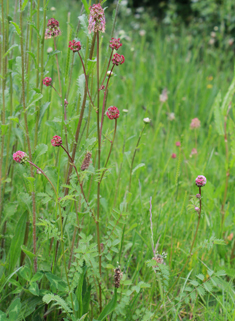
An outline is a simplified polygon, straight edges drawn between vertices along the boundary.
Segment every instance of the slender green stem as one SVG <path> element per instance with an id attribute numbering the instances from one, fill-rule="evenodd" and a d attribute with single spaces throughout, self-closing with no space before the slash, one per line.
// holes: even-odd
<path id="1" fill-rule="evenodd" d="M 62 89 L 60 76 L 59 65 L 58 59 L 58 55 L 56 53 L 55 58 L 56 56 L 56 62 L 57 68 L 58 78 L 60 90 L 60 95 L 62 95 Z M 55 37 L 53 38 L 54 42 L 54 49 L 56 52 L 57 48 L 56 45 L 56 41 Z"/>
<path id="2" fill-rule="evenodd" d="M 131 190 L 132 174 L 133 167 L 136 153 L 141 139 L 146 123 L 140 133 L 135 149 L 133 155 L 131 163 L 130 171 L 129 186 L 129 193 Z"/>
<path id="3" fill-rule="evenodd" d="M 99 99 L 100 95 L 99 88 L 100 88 L 99 83 L 99 32 L 97 32 L 97 129 L 98 149 L 98 172 L 100 169 L 100 165 L 101 147 L 101 143 L 99 125 Z M 100 216 L 100 182 L 98 182 L 97 185 L 97 220 L 96 224 L 97 234 L 97 240 L 99 256 L 99 268 L 100 278 L 101 276 L 101 255 L 100 236 L 99 218 Z M 99 283 L 99 295 L 100 313 L 102 310 L 102 296 L 101 283 Z"/>
<path id="4" fill-rule="evenodd" d="M 5 62 L 6 62 L 5 58 L 2 59 L 2 79 L 1 77 L 2 83 L 2 108 L 1 117 L 2 125 L 3 130 L 5 130 L 4 126 L 5 126 L 5 77 Z M 3 205 L 3 201 L 4 195 L 2 195 L 2 173 L 3 161 L 4 147 L 5 133 L 2 133 L 1 146 L 0 168 L 0 222 L 1 224 L 1 220 Z M 3 0 L 1 0 L 2 18 L 2 37 L 1 54 L 1 59 L 5 52 L 4 48 L 5 44 L 5 26 L 4 22 L 5 18 L 4 11 L 4 4 Z"/>
<path id="5" fill-rule="evenodd" d="M 104 167 L 106 168 L 111 154 L 115 138 L 117 126 L 117 119 L 115 119 L 115 125 L 114 129 L 113 140 L 111 142 L 109 153 L 107 159 L 105 163 L 105 166 Z M 100 180 L 100 184 L 101 184 L 103 177 L 107 169 L 102 173 L 102 175 Z"/>
<path id="6" fill-rule="evenodd" d="M 73 167 L 74 167 L 78 180 L 82 194 L 84 199 L 91 214 L 95 221 L 96 221 L 94 214 L 91 209 L 88 202 L 86 197 L 84 191 L 82 183 L 80 179 L 79 172 L 78 174 L 77 168 L 72 159 L 72 158 L 69 153 L 63 145 L 61 145 L 62 149 L 65 151 L 69 158 Z"/>
<path id="7" fill-rule="evenodd" d="M 72 73 L 74 65 L 74 60 L 75 54 L 73 51 L 72 60 L 71 66 L 70 70 L 69 81 L 67 92 L 66 98 L 69 99 L 70 88 L 71 86 L 72 77 Z"/>
<path id="8" fill-rule="evenodd" d="M 27 114 L 25 98 L 25 90 L 24 69 L 24 56 L 23 35 L 23 13 L 21 9 L 22 7 L 22 0 L 20 0 L 20 20 L 21 38 L 20 36 L 21 44 L 21 49 L 22 69 L 22 97 L 23 109 L 25 128 L 26 136 L 28 148 L 29 158 L 30 161 L 32 161 L 31 145 L 30 142 L 28 126 L 27 118 Z M 33 249 L 35 257 L 34 258 L 34 268 L 35 272 L 37 271 L 37 267 L 36 246 L 36 209 L 35 194 L 33 190 L 32 195 L 33 216 Z M 33 166 L 30 166 L 30 169 L 31 177 L 34 177 Z"/>

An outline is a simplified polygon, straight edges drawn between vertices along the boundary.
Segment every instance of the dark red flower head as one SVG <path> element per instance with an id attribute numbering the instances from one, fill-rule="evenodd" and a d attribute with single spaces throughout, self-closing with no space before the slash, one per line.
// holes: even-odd
<path id="1" fill-rule="evenodd" d="M 113 61 L 113 64 L 117 66 L 124 63 L 125 61 L 125 59 L 123 55 L 118 55 L 120 54 L 116 53 L 113 55 L 112 63 Z"/>
<path id="2" fill-rule="evenodd" d="M 113 49 L 118 50 L 122 45 L 122 43 L 120 43 L 120 38 L 116 39 L 117 38 L 111 38 L 109 47 Z"/>
<path id="3" fill-rule="evenodd" d="M 62 140 L 60 136 L 55 135 L 51 141 L 52 146 L 58 147 L 62 145 Z"/>
<path id="4" fill-rule="evenodd" d="M 119 110 L 114 106 L 110 106 L 112 107 L 109 107 L 106 113 L 106 115 L 107 115 L 109 119 L 115 119 L 119 118 Z"/>
<path id="5" fill-rule="evenodd" d="M 55 18 L 51 18 L 48 20 L 47 27 L 56 28 L 54 27 L 59 27 L 59 23 Z"/>
<path id="6" fill-rule="evenodd" d="M 47 86 L 51 86 L 52 84 L 52 78 L 48 77 L 45 77 L 43 80 L 43 84 Z"/>
<path id="7" fill-rule="evenodd" d="M 77 41 L 74 40 L 70 41 L 69 40 L 69 45 L 68 47 L 74 52 L 79 52 L 77 51 L 81 50 L 81 42 L 79 41 L 75 42 Z"/>

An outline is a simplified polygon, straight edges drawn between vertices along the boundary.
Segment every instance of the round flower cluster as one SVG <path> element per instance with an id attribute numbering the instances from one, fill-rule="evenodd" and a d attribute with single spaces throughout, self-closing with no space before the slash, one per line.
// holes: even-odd
<path id="1" fill-rule="evenodd" d="M 60 136 L 55 135 L 51 141 L 52 146 L 57 147 L 61 146 L 62 144 L 62 140 Z"/>
<path id="2" fill-rule="evenodd" d="M 52 78 L 48 77 L 45 77 L 43 80 L 43 84 L 47 86 L 51 86 L 52 84 Z"/>
<path id="3" fill-rule="evenodd" d="M 120 43 L 120 38 L 116 39 L 117 38 L 111 38 L 109 47 L 113 49 L 118 50 L 122 45 L 122 43 Z"/>
<path id="4" fill-rule="evenodd" d="M 120 54 L 116 53 L 113 55 L 112 63 L 113 61 L 113 64 L 117 66 L 124 63 L 125 61 L 125 59 L 123 55 L 118 55 Z"/>
<path id="5" fill-rule="evenodd" d="M 182 144 L 178 141 L 174 144 L 178 147 L 182 146 L 180 145 Z"/>
<path id="6" fill-rule="evenodd" d="M 69 46 L 68 46 L 73 52 L 77 52 L 81 50 L 81 42 L 79 41 L 76 42 L 75 40 L 71 40 L 73 41 L 69 41 Z"/>
<path id="7" fill-rule="evenodd" d="M 49 19 L 47 24 L 47 28 L 45 32 L 45 39 L 48 39 L 59 36 L 61 33 L 59 26 L 59 23 L 56 19 L 52 18 L 50 19 Z"/>
<path id="8" fill-rule="evenodd" d="M 202 187 L 205 186 L 207 181 L 205 176 L 201 175 L 199 175 L 195 180 L 195 182 L 198 187 Z"/>
<path id="9" fill-rule="evenodd" d="M 200 127 L 200 120 L 197 118 L 193 118 L 195 119 L 192 119 L 190 126 L 191 129 L 198 128 Z"/>
<path id="10" fill-rule="evenodd" d="M 91 8 L 90 6 L 90 12 L 88 29 L 89 33 L 94 32 L 99 32 L 97 31 L 105 32 L 105 20 L 104 11 L 99 2 L 98 4 L 94 4 Z"/>
<path id="11" fill-rule="evenodd" d="M 17 152 L 13 154 L 13 160 L 21 164 L 25 164 L 27 161 L 28 157 L 26 153 L 22 151 L 17 151 Z"/>
<path id="12" fill-rule="evenodd" d="M 120 114 L 118 109 L 114 106 L 110 106 L 112 107 L 109 107 L 106 113 L 107 117 L 110 119 L 115 119 L 119 118 L 119 114 Z"/>

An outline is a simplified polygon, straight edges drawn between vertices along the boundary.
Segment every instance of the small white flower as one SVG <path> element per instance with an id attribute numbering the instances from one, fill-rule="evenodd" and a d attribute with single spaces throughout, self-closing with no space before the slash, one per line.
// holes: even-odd
<path id="1" fill-rule="evenodd" d="M 145 36 L 146 32 L 145 30 L 140 30 L 139 33 L 140 36 Z"/>
<path id="2" fill-rule="evenodd" d="M 151 119 L 148 118 L 144 118 L 143 120 L 145 124 L 146 124 L 150 123 Z"/>
<path id="3" fill-rule="evenodd" d="M 128 110 L 127 109 L 123 109 L 124 114 L 125 113 L 128 113 Z"/>
<path id="4" fill-rule="evenodd" d="M 47 53 L 51 53 L 53 50 L 53 48 L 52 47 L 48 47 L 47 52 Z"/>
<path id="5" fill-rule="evenodd" d="M 168 113 L 168 120 L 173 121 L 175 118 L 175 114 L 173 113 Z"/>
<path id="6" fill-rule="evenodd" d="M 56 8 L 55 7 L 51 7 L 50 11 L 51 10 L 52 11 L 56 11 Z"/>

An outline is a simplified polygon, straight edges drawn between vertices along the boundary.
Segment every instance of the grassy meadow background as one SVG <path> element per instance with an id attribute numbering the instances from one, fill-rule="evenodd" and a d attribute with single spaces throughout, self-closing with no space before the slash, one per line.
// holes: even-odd
<path id="1" fill-rule="evenodd" d="M 116 106 L 121 113 L 117 121 L 117 131 L 107 171 L 101 185 L 100 196 L 100 230 L 102 250 L 102 275 L 99 274 L 96 226 L 82 198 L 74 171 L 68 198 L 63 200 L 69 159 L 62 149 L 53 147 L 50 142 L 54 135 L 60 135 L 64 143 L 67 132 L 68 149 L 71 153 L 85 89 L 82 66 L 77 54 L 74 61 L 69 96 L 66 96 L 69 82 L 72 54 L 68 47 L 69 40 L 76 39 L 82 42 L 81 54 L 88 69 L 92 96 L 96 99 L 95 85 L 96 63 L 86 60 L 92 37 L 87 30 L 87 13 L 80 1 L 55 2 L 45 1 L 36 1 L 24 1 L 23 28 L 20 27 L 19 1 L 1 1 L 1 35 L 1 158 L 0 281 L 0 320 L 111 320 L 235 320 L 234 303 L 235 252 L 234 229 L 235 194 L 234 181 L 235 144 L 234 103 L 233 95 L 235 91 L 234 66 L 233 22 L 228 26 L 228 15 L 233 8 L 232 3 L 226 0 L 217 21 L 207 20 L 211 15 L 210 10 L 205 19 L 187 24 L 175 18 L 173 2 L 162 21 L 151 16 L 149 9 L 130 9 L 125 1 L 106 4 L 106 32 L 100 35 L 100 74 L 104 75 L 110 52 L 109 44 L 115 13 L 118 8 L 114 37 L 121 38 L 122 46 L 117 53 L 125 55 L 125 63 L 114 68 L 114 75 L 110 81 L 106 106 Z M 96 212 L 98 172 L 97 167 L 96 112 L 87 99 L 75 161 L 83 182 L 84 189 L 92 209 Z M 24 43 L 25 92 L 29 133 L 33 162 L 47 174 L 62 199 L 65 258 L 68 266 L 74 234 L 75 244 L 71 268 L 68 273 L 70 290 L 64 273 L 62 249 L 58 248 L 57 263 L 54 259 L 57 243 L 61 238 L 58 204 L 54 199 L 53 191 L 43 175 L 34 171 L 34 179 L 30 178 L 30 166 L 14 163 L 11 155 L 19 149 L 28 153 L 22 101 L 22 64 L 20 38 L 22 34 Z M 51 76 L 54 87 L 59 90 L 57 70 L 53 39 L 45 39 L 42 50 L 43 14 L 46 8 L 46 22 L 53 17 L 60 22 L 61 35 L 56 40 L 63 95 L 68 101 L 66 123 L 61 100 L 52 88 L 41 85 L 41 79 Z M 198 215 L 194 208 L 199 203 L 195 196 L 199 192 L 194 179 L 203 174 L 208 180 L 202 191 L 202 215 L 192 255 L 190 249 L 195 233 Z M 105 165 L 115 124 L 105 116 L 102 139 L 101 168 Z M 34 268 L 33 237 L 32 190 L 36 194 L 37 273 Z M 92 163 L 87 171 L 81 172 L 80 167 L 87 151 L 92 152 Z M 164 263 L 157 266 L 153 259 L 152 241 L 164 259 Z M 123 274 L 119 288 L 114 290 L 114 270 L 119 266 Z M 144 126 L 144 130 L 134 158 L 131 189 L 129 189 L 130 168 L 137 141 Z M 190 122 L 197 117 L 202 125 L 196 129 L 190 129 Z M 102 288 L 103 314 L 99 309 L 99 284 Z M 166 87 L 168 99 L 161 103 L 160 96 Z M 152 239 L 150 215 L 150 197 L 152 206 Z M 27 227 L 29 231 L 27 243 L 24 237 Z M 150 123 L 145 125 L 143 119 L 149 117 Z M 197 149 L 197 154 L 191 154 L 193 147 Z M 37 29 L 37 14 L 39 14 L 39 29 Z M 71 296 L 75 307 L 73 312 Z"/>

